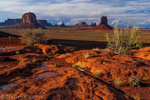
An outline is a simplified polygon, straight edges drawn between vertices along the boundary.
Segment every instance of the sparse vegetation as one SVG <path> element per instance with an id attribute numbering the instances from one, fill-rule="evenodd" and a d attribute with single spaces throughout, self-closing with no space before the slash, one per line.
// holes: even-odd
<path id="1" fill-rule="evenodd" d="M 125 84 L 126 80 L 122 80 L 119 78 L 115 78 L 114 83 L 115 85 L 120 86 L 125 86 L 126 84 L 126 82 Z"/>
<path id="2" fill-rule="evenodd" d="M 47 59 L 53 58 L 54 57 L 50 54 L 52 53 L 45 53 L 45 54 L 47 57 Z"/>
<path id="3" fill-rule="evenodd" d="M 90 57 L 90 53 L 88 51 L 85 55 L 85 59 L 88 59 Z"/>
<path id="4" fill-rule="evenodd" d="M 33 44 L 38 43 L 42 41 L 44 36 L 45 36 L 45 34 L 43 30 L 41 29 L 34 29 L 32 30 L 27 30 L 25 34 L 23 34 L 24 39 L 23 39 L 22 43 L 23 42 L 27 43 L 27 45 L 35 45 Z"/>
<path id="5" fill-rule="evenodd" d="M 99 71 L 94 71 L 93 74 L 94 76 L 98 77 L 102 75 L 103 74 Z"/>
<path id="6" fill-rule="evenodd" d="M 56 63 L 54 63 L 54 66 L 59 67 L 60 67 L 60 65 Z"/>
<path id="7" fill-rule="evenodd" d="M 136 26 L 135 26 L 130 30 L 132 31 L 125 30 L 127 31 L 121 30 L 120 31 L 116 25 L 114 29 L 114 34 L 111 38 L 111 40 L 108 34 L 106 34 L 106 38 L 108 42 L 107 47 L 109 49 L 113 51 L 114 53 L 119 54 L 127 54 L 131 53 L 128 51 L 135 48 L 139 48 L 143 45 L 138 41 L 140 32 L 138 27 Z"/>
<path id="8" fill-rule="evenodd" d="M 65 59 L 66 58 L 70 57 L 70 55 L 65 55 Z"/>
<path id="9" fill-rule="evenodd" d="M 134 87 L 137 86 L 139 87 L 140 85 L 141 79 L 140 79 L 137 77 L 130 77 L 129 80 L 130 85 Z"/>
<path id="10" fill-rule="evenodd" d="M 87 71 L 89 69 L 87 68 L 86 67 L 86 66 L 82 64 L 82 65 L 73 64 L 72 67 L 73 67 L 81 71 Z"/>
<path id="11" fill-rule="evenodd" d="M 36 61 L 36 59 L 32 59 L 32 63 L 35 63 Z"/>
<path id="12" fill-rule="evenodd" d="M 57 57 L 61 55 L 58 53 L 54 55 L 56 56 L 54 57 Z"/>
<path id="13" fill-rule="evenodd" d="M 80 66 L 76 64 L 73 64 L 72 67 L 76 68 L 80 68 Z"/>
<path id="14" fill-rule="evenodd" d="M 24 62 L 23 61 L 19 61 L 19 65 L 22 65 Z"/>
<path id="15" fill-rule="evenodd" d="M 15 51 L 15 52 L 17 56 L 20 52 L 19 51 Z"/>
<path id="16" fill-rule="evenodd" d="M 93 48 L 92 50 L 96 51 L 100 51 L 99 48 Z"/>
<path id="17" fill-rule="evenodd" d="M 53 58 L 53 56 L 49 55 L 47 55 L 48 59 Z"/>
<path id="18" fill-rule="evenodd" d="M 133 95 L 133 97 L 132 95 L 133 99 L 138 100 L 140 100 L 140 96 L 138 95 Z"/>

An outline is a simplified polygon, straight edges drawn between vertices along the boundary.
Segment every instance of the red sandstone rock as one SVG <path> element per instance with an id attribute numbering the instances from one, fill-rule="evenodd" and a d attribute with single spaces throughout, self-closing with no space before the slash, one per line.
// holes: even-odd
<path id="1" fill-rule="evenodd" d="M 30 13 L 25 13 L 22 17 L 22 23 L 16 26 L 18 28 L 32 28 L 30 29 L 36 28 L 40 28 L 38 27 L 44 28 L 42 26 L 37 23 L 36 16 L 34 13 L 28 12 Z"/>

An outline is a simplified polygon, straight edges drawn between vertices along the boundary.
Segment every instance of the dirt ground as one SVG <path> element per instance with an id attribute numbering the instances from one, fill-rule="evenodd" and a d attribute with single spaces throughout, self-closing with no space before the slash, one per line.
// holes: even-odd
<path id="1" fill-rule="evenodd" d="M 59 45 L 55 45 L 55 43 L 52 45 L 37 44 L 34 46 L 28 46 L 22 43 L 21 42 L 21 38 L 1 38 L 0 41 L 0 100 L 150 100 L 150 60 L 150 47 L 147 47 L 139 49 L 131 50 L 131 55 L 117 55 L 111 52 L 106 51 L 103 49 L 92 49 L 94 50 L 86 49 L 87 50 L 74 47 Z M 130 82 L 131 79 L 137 79 L 139 83 L 134 86 Z"/>

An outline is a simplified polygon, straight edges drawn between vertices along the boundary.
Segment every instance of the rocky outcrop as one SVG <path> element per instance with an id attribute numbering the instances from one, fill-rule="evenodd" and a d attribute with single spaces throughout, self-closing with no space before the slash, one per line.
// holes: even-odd
<path id="1" fill-rule="evenodd" d="M 75 27 L 87 27 L 88 26 L 86 22 L 80 22 L 76 24 Z"/>
<path id="2" fill-rule="evenodd" d="M 30 13 L 25 13 L 22 17 L 22 23 L 16 26 L 16 28 L 31 28 L 29 29 L 37 28 L 41 28 L 39 27 L 43 28 L 44 28 L 44 27 L 37 23 L 36 16 L 34 13 L 28 12 Z"/>
<path id="3" fill-rule="evenodd" d="M 112 27 L 108 25 L 108 21 L 106 16 L 102 16 L 100 20 L 100 24 L 93 28 L 95 30 L 109 30 L 114 29 Z"/>

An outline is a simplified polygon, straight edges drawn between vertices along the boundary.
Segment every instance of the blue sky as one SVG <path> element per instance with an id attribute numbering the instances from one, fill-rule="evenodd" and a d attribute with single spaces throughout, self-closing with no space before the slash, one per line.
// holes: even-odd
<path id="1" fill-rule="evenodd" d="M 49 21 L 47 22 L 52 22 L 52 24 L 58 23 L 62 21 L 63 21 L 68 25 L 73 25 L 81 21 L 85 21 L 90 24 L 92 21 L 95 22 L 99 23 L 99 20 L 101 16 L 107 16 L 108 18 L 109 24 L 113 26 L 114 26 L 117 22 L 119 26 L 127 26 L 128 21 L 131 25 L 139 25 L 147 27 L 150 27 L 150 1 L 148 0 L 0 0 L 0 22 L 2 22 L 8 18 L 21 18 L 24 13 L 28 12 L 32 12 L 36 14 L 38 20 L 39 19 L 45 19 Z"/>

